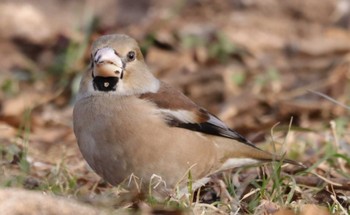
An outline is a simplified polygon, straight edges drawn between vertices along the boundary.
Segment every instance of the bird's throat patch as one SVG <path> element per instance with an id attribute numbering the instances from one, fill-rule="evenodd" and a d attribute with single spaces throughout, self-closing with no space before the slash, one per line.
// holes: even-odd
<path id="1" fill-rule="evenodd" d="M 107 77 L 97 76 L 93 78 L 93 85 L 95 90 L 102 91 L 107 91 L 105 92 L 111 91 L 115 91 L 116 89 L 117 84 L 119 80 L 119 78 L 117 77 Z"/>

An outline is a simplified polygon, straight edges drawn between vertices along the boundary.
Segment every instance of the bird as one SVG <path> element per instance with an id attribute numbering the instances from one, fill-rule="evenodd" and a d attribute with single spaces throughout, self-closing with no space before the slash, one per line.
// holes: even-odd
<path id="1" fill-rule="evenodd" d="M 88 67 L 83 74 L 73 111 L 73 128 L 82 155 L 92 169 L 105 180 L 113 185 L 135 186 L 142 192 L 148 192 L 151 186 L 155 193 L 162 195 L 169 195 L 180 187 L 186 187 L 189 181 L 200 182 L 216 173 L 238 167 L 277 160 L 282 160 L 282 157 L 262 150 L 236 131 L 230 128 L 217 117 L 195 103 L 183 93 L 164 82 L 156 78 L 148 67 L 138 44 L 132 37 L 122 34 L 102 35 L 92 43 L 91 50 L 91 59 Z M 283 162 L 299 165 L 301 163 L 283 158 Z"/>

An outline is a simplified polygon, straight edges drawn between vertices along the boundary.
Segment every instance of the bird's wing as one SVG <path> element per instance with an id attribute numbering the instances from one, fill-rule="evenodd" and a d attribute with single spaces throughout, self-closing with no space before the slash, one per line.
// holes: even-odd
<path id="1" fill-rule="evenodd" d="M 213 135 L 234 139 L 240 142 L 247 144 L 256 148 L 251 142 L 237 132 L 227 127 L 227 125 L 215 116 L 211 114 L 202 108 L 197 105 L 186 96 L 180 92 L 166 84 L 162 82 L 157 93 L 147 93 L 140 95 L 140 99 L 145 99 L 149 101 L 154 103 L 158 107 L 159 111 L 169 126 L 178 127 L 208 134 Z"/>

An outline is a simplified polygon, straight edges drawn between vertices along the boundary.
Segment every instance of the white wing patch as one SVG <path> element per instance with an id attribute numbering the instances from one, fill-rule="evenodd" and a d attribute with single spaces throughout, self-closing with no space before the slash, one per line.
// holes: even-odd
<path id="1" fill-rule="evenodd" d="M 230 158 L 222 165 L 218 171 L 218 172 L 221 171 L 235 168 L 249 165 L 256 164 L 260 162 L 262 161 L 260 161 L 255 159 L 249 158 Z"/>
<path id="2" fill-rule="evenodd" d="M 174 118 L 180 121 L 180 122 L 187 123 L 198 123 L 196 120 L 196 116 L 193 112 L 185 110 L 177 110 L 163 109 L 159 109 L 161 113 L 165 115 L 165 116 L 169 116 L 170 118 Z"/>

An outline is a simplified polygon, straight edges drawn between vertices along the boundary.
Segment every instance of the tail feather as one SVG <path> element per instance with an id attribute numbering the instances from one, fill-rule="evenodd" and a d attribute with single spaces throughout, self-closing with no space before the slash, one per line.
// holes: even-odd
<path id="1" fill-rule="evenodd" d="M 224 169 L 232 168 L 254 164 L 261 162 L 282 161 L 283 163 L 287 163 L 305 168 L 305 166 L 300 162 L 295 161 L 290 159 L 286 159 L 282 156 L 277 155 L 267 152 L 255 147 L 235 141 L 230 140 L 226 139 L 222 139 L 216 146 L 222 149 L 218 150 L 219 153 L 220 151 L 219 158 L 223 166 L 218 169 L 226 168 Z"/>

